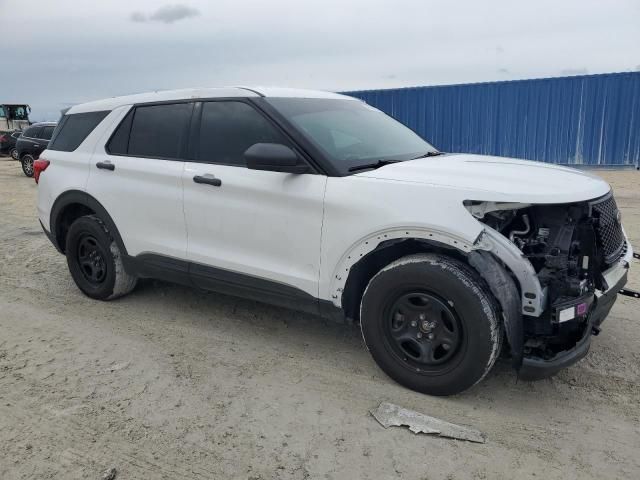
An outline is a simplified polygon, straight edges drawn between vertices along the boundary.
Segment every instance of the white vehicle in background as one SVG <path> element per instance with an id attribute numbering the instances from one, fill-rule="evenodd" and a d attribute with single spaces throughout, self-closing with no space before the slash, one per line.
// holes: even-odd
<path id="1" fill-rule="evenodd" d="M 403 125 L 359 100 L 331 93 L 272 88 L 225 88 L 160 92 L 110 99 L 74 106 L 64 114 L 47 149 L 33 167 L 39 185 L 38 214 L 44 230 L 58 250 L 66 255 L 70 272 L 80 290 L 94 299 L 112 299 L 132 291 L 138 278 L 152 277 L 359 321 L 366 344 L 379 366 L 395 380 L 412 389 L 434 395 L 451 395 L 475 385 L 491 368 L 502 349 L 524 379 L 549 376 L 583 357 L 625 282 L 632 255 L 609 184 L 593 176 L 571 169 L 512 159 L 441 153 Z"/>

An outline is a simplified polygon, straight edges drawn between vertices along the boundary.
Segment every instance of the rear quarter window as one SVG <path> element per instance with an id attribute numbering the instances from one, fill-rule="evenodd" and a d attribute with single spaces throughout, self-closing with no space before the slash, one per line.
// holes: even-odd
<path id="1" fill-rule="evenodd" d="M 108 111 L 97 111 L 95 112 L 90 112 L 74 114 L 67 114 L 63 116 L 55 131 L 48 147 L 49 150 L 53 150 L 70 152 L 76 150 L 85 139 L 95 128 L 110 112 Z"/>

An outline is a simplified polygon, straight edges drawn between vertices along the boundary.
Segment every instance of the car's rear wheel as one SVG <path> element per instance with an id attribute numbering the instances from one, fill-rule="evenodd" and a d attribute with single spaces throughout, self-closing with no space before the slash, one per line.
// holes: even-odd
<path id="1" fill-rule="evenodd" d="M 452 395 L 466 390 L 482 379 L 492 367 L 499 353 L 502 336 L 502 330 L 497 303 L 478 274 L 465 264 L 449 257 L 435 254 L 417 254 L 404 257 L 390 264 L 373 277 L 364 293 L 361 306 L 361 328 L 366 345 L 377 363 L 390 377 L 410 389 L 433 395 Z"/>
<path id="2" fill-rule="evenodd" d="M 66 254 L 69 270 L 78 288 L 89 297 L 102 300 L 109 300 L 125 295 L 134 289 L 138 278 L 127 273 L 124 268 L 119 247 L 102 221 L 96 215 L 88 215 L 75 220 L 69 229 L 66 239 Z"/>
<path id="3" fill-rule="evenodd" d="M 12 148 L 10 151 L 10 155 L 12 159 L 17 160 L 19 160 L 18 152 L 16 148 Z"/>
<path id="4" fill-rule="evenodd" d="M 34 173 L 34 166 L 33 168 L 34 161 L 34 157 L 29 154 L 27 154 L 22 157 L 21 161 L 23 173 L 28 177 L 33 177 Z"/>

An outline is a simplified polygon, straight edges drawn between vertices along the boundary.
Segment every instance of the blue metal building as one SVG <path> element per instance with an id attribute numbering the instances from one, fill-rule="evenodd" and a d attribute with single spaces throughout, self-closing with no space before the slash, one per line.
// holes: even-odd
<path id="1" fill-rule="evenodd" d="M 638 166 L 640 162 L 640 72 L 632 72 L 568 77 L 455 85 L 346 92 L 384 111 L 410 127 L 439 149 L 450 152 L 462 152 L 508 156 L 561 164 L 604 166 Z"/>

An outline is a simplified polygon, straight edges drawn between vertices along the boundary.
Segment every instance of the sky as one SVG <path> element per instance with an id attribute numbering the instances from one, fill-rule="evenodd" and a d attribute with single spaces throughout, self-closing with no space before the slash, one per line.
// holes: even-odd
<path id="1" fill-rule="evenodd" d="M 286 86 L 337 91 L 506 80 L 640 70 L 640 0 L 544 0 L 528 1 L 486 0 L 482 1 L 406 0 L 214 0 L 155 1 L 151 0 L 0 0 L 0 66 L 0 103 L 30 103 L 33 121 L 57 120 L 60 110 L 73 104 L 106 97 L 156 90 L 205 86 L 250 85 Z"/>

